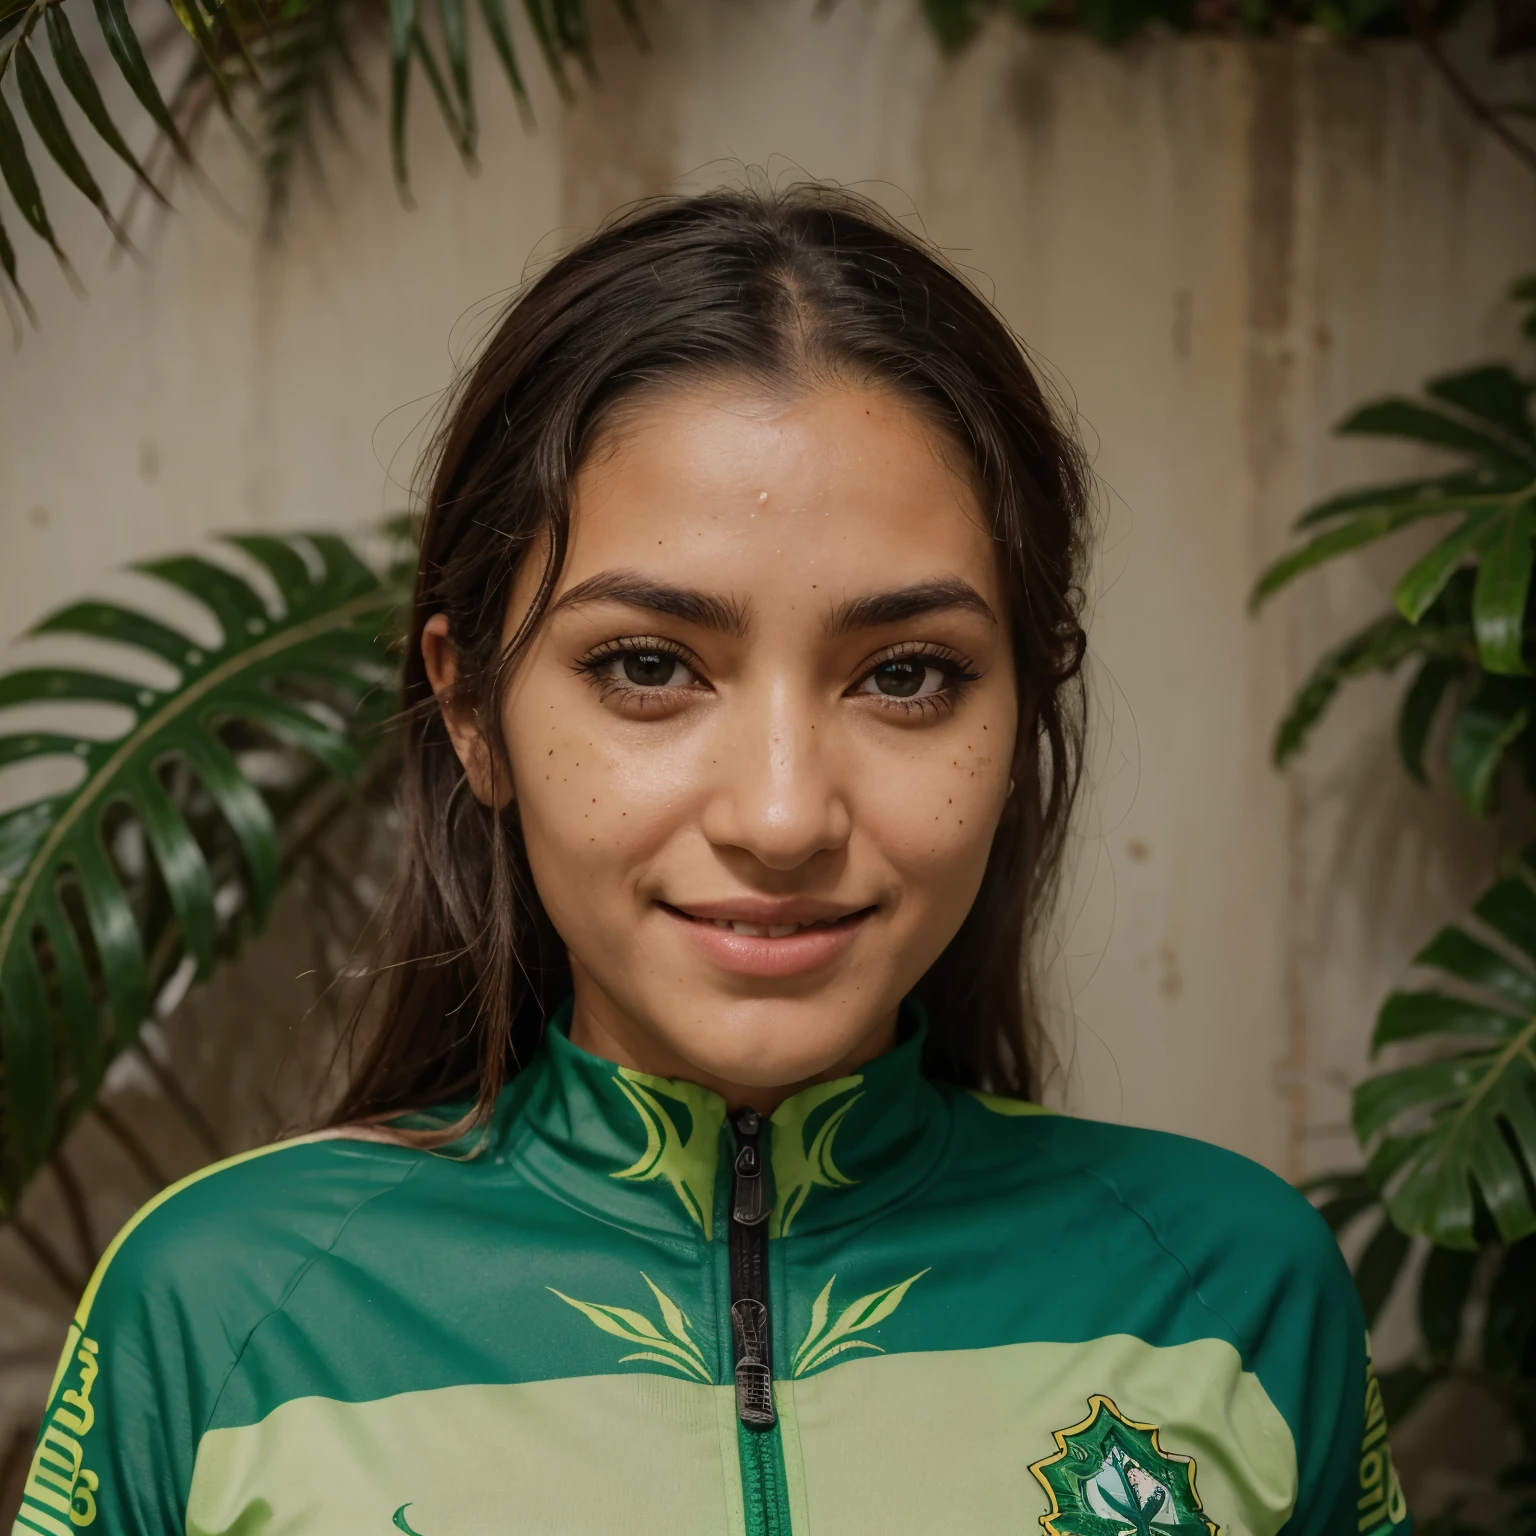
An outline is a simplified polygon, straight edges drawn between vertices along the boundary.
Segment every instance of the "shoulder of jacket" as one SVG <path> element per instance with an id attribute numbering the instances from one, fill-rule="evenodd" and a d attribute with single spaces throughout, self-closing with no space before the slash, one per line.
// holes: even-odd
<path id="1" fill-rule="evenodd" d="M 410 1179 L 423 1155 L 395 1145 L 323 1132 L 263 1146 L 203 1168 L 169 1185 L 132 1216 L 108 1246 L 81 1300 L 76 1319 L 84 1327 L 102 1297 L 150 1299 L 171 1292 L 185 1300 L 212 1299 L 224 1277 L 239 1271 L 246 1285 L 263 1294 L 279 1288 L 315 1254 L 328 1248 L 359 1209 Z M 270 1295 L 253 1296 L 252 1301 L 270 1301 Z"/>
<path id="2" fill-rule="evenodd" d="M 1308 1199 L 1286 1180 L 1253 1159 L 1200 1138 L 1170 1132 L 1062 1117 L 1055 1122 L 1051 1151 L 1083 1172 L 1108 1182 L 1131 1208 L 1164 1220 L 1200 1222 L 1214 1239 L 1233 1240 L 1248 1232 L 1299 1244 L 1314 1256 L 1338 1257 L 1332 1234 Z"/>
<path id="3" fill-rule="evenodd" d="M 1094 1190 L 1141 1228 L 1182 1267 L 1203 1296 L 1227 1287 L 1213 1284 L 1218 1272 L 1247 1286 L 1265 1289 L 1264 1280 L 1354 1298 L 1353 1286 L 1333 1234 L 1309 1200 L 1280 1176 L 1245 1156 L 1192 1136 L 1072 1117 L 1002 1100 L 1001 1110 L 980 1095 L 969 1095 L 991 1111 L 974 1130 L 990 1142 L 1012 1142 L 1014 1162 L 1033 1164 L 1034 1179 L 1072 1180 Z M 1020 1158 L 1027 1142 L 1030 1154 Z"/>

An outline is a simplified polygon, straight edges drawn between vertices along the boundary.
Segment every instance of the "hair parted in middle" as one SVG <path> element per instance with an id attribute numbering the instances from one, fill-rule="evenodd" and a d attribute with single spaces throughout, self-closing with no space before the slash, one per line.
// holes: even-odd
<path id="1" fill-rule="evenodd" d="M 513 302 L 452 397 L 435 449 L 405 661 L 400 865 L 382 930 L 384 995 L 376 1023 L 356 1039 L 352 1075 L 332 1123 L 373 1120 L 450 1101 L 466 1107 L 459 1126 L 487 1119 L 502 1088 L 534 1055 L 547 1017 L 571 989 L 565 949 L 542 907 L 526 858 L 515 799 L 499 810 L 472 795 L 425 671 L 420 639 L 428 618 L 445 613 L 459 666 L 455 700 L 476 712 L 492 772 L 507 786 L 511 771 L 498 724 L 507 681 L 547 611 L 567 555 L 573 479 L 621 408 L 660 388 L 741 380 L 779 396 L 839 385 L 887 390 L 923 415 L 989 517 L 1006 594 L 1020 713 L 1010 792 L 972 911 L 917 988 L 931 1015 L 924 1069 L 960 1085 L 1025 1097 L 1036 1088 L 1038 1023 L 1034 936 L 1051 907 L 1069 814 L 1079 785 L 1084 725 L 1082 596 L 1090 481 L 1079 445 L 1040 386 L 1022 345 L 996 311 L 932 248 L 860 195 L 807 183 L 778 192 L 727 191 L 650 201 L 625 213 L 556 261 Z M 504 637 L 513 583 L 527 560 L 540 562 L 536 595 L 514 635 Z"/>

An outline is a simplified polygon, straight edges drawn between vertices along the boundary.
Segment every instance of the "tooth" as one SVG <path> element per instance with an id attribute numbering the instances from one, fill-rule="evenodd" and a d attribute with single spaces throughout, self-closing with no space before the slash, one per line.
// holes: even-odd
<path id="1" fill-rule="evenodd" d="M 765 925 L 737 921 L 729 924 L 738 935 L 753 937 L 762 937 L 769 936 L 770 929 Z"/>
<path id="2" fill-rule="evenodd" d="M 732 927 L 731 920 L 717 919 L 713 921 L 715 927 L 728 929 Z"/>
<path id="3" fill-rule="evenodd" d="M 782 924 L 780 925 L 769 925 L 767 929 L 768 936 L 772 938 L 786 937 L 798 931 L 801 925 L 797 924 Z"/>

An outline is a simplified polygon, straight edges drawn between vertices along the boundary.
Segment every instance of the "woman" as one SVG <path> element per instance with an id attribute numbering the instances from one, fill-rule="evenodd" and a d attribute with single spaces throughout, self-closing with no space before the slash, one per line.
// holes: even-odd
<path id="1" fill-rule="evenodd" d="M 983 1533 L 1384 1533 L 1404 1521 L 1356 1297 L 1330 1235 L 1305 1201 L 1258 1167 L 1197 1141 L 1050 1115 L 1028 1100 L 1036 1061 L 1025 959 L 1052 883 L 1077 774 L 1084 469 L 1002 321 L 940 259 L 857 198 L 805 188 L 769 201 L 733 193 L 647 205 L 560 260 L 512 306 L 453 403 L 429 497 L 406 674 L 405 836 L 383 1010 L 330 1132 L 237 1158 L 163 1195 L 120 1236 L 80 1305 L 17 1530 L 148 1533 L 664 1533 L 668 1536 Z"/>

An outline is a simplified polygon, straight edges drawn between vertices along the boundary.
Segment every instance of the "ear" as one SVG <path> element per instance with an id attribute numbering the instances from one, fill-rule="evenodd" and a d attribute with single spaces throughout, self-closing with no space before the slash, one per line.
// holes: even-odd
<path id="1" fill-rule="evenodd" d="M 441 712 L 450 741 L 463 768 L 470 790 L 481 803 L 499 810 L 513 799 L 511 784 L 504 782 L 506 775 L 495 771 L 491 749 L 477 711 L 458 695 L 459 664 L 446 613 L 436 613 L 428 619 L 422 630 L 421 649 L 426 673 Z"/>

